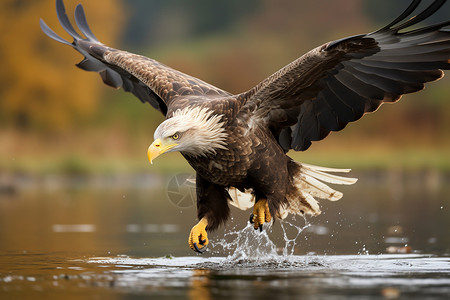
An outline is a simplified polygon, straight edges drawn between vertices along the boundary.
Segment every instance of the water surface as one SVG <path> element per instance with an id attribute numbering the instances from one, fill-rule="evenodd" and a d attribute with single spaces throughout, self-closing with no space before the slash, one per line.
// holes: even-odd
<path id="1" fill-rule="evenodd" d="M 233 218 L 226 227 L 211 235 L 212 244 L 204 255 L 196 255 L 187 246 L 187 236 L 195 220 L 195 209 L 189 185 L 174 191 L 172 177 L 111 178 L 98 180 L 84 179 L 66 184 L 48 178 L 15 186 L 0 195 L 0 299 L 69 299 L 73 298 L 94 299 L 139 299 L 150 296 L 166 299 L 268 298 L 343 299 L 353 298 L 382 299 L 447 299 L 450 292 L 450 224 L 448 175 L 425 172 L 410 174 L 394 172 L 363 174 L 357 185 L 343 189 L 344 198 L 337 202 L 322 202 L 323 215 L 315 218 L 290 218 L 287 223 L 277 222 L 260 234 L 247 226 L 249 212 L 232 211 Z"/>

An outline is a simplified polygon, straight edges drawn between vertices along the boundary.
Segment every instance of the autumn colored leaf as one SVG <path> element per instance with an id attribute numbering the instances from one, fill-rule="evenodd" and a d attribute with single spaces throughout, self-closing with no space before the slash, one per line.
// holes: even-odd
<path id="1" fill-rule="evenodd" d="M 65 46 L 50 39 L 40 30 L 39 19 L 44 19 L 47 24 L 63 37 L 69 38 L 62 29 L 57 20 L 55 9 L 55 4 L 54 0 L 34 1 L 1 0 L 0 5 L 0 54 L 2 58 L 2 65 L 0 69 L 0 122 L 13 124 L 24 128 L 35 127 L 47 129 L 62 129 L 70 127 L 77 118 L 90 115 L 94 112 L 99 100 L 102 86 L 98 80 L 93 80 L 94 73 L 87 74 L 73 66 L 83 58 L 79 54 Z M 85 1 L 84 5 L 93 30 L 98 37 L 106 43 L 113 43 L 121 32 L 121 25 L 124 19 L 121 2 L 117 0 L 107 0 L 103 1 Z M 66 0 L 65 4 L 69 17 L 73 16 L 74 10 L 79 1 L 71 0 Z"/>

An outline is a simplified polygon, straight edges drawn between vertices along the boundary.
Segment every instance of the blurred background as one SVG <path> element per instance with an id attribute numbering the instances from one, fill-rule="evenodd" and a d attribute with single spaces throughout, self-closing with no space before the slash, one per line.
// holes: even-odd
<path id="1" fill-rule="evenodd" d="M 0 213 L 0 243 L 12 249 L 27 248 L 16 233 L 8 229 L 14 224 L 35 238 L 47 230 L 49 234 L 57 234 L 62 227 L 53 227 L 60 224 L 105 222 L 112 225 L 121 220 L 126 224 L 150 221 L 144 213 L 156 209 L 145 202 L 149 196 L 136 196 L 136 188 L 164 188 L 173 174 L 192 171 L 179 153 L 160 157 L 152 166 L 148 163 L 146 151 L 153 139 L 153 132 L 164 117 L 129 94 L 106 87 L 97 74 L 83 71 L 73 66 L 83 58 L 75 51 L 46 37 L 40 30 L 38 18 L 43 18 L 49 26 L 63 37 L 68 38 L 57 21 L 54 0 L 1 0 L 0 5 L 0 53 L 2 60 L 0 71 L 0 194 L 2 198 Z M 294 1 L 290 0 L 191 0 L 102 0 L 98 1 L 82 1 L 92 30 L 101 41 L 109 46 L 149 56 L 176 69 L 202 79 L 232 93 L 243 92 L 309 50 L 328 41 L 376 30 L 400 14 L 411 1 L 349 0 Z M 428 213 L 431 217 L 442 212 L 443 190 L 450 167 L 450 76 L 434 83 L 430 83 L 424 91 L 403 97 L 399 104 L 382 106 L 378 111 L 317 143 L 304 153 L 289 153 L 297 160 L 324 166 L 352 168 L 355 176 L 368 171 L 385 176 L 372 176 L 377 184 L 399 184 L 382 195 L 399 214 L 404 206 L 392 204 L 399 197 L 403 199 L 417 193 L 414 189 L 405 194 L 401 181 L 409 174 L 432 191 L 438 204 Z M 84 194 L 73 190 L 61 192 L 61 185 L 72 187 L 115 187 L 113 192 Z M 427 24 L 449 19 L 450 6 L 448 2 Z M 71 19 L 78 0 L 65 0 L 66 8 Z M 196 217 L 192 207 L 188 219 L 182 226 L 191 227 Z M 27 225 L 45 222 L 40 232 L 31 230 Z M 380 232 L 386 232 L 390 225 L 399 225 L 395 215 Z M 123 210 L 132 195 L 134 206 L 128 213 Z M 179 208 L 170 222 L 178 223 Z M 98 227 L 83 227 L 87 232 L 98 231 Z M 355 196 L 366 193 L 360 184 Z M 112 202 L 95 202 L 101 198 L 109 198 Z M 166 215 L 174 215 L 169 204 Z M 415 218 L 423 212 L 418 205 Z M 188 229 L 176 229 L 184 236 Z M 370 222 L 379 220 L 376 213 Z M 160 174 L 167 174 L 167 178 L 160 179 Z M 67 247 L 77 245 L 73 240 Z M 407 186 L 417 186 L 415 181 Z M 179 245 L 185 247 L 183 239 Z"/>
<path id="2" fill-rule="evenodd" d="M 46 37 L 40 30 L 38 18 L 43 18 L 57 33 L 67 38 L 57 21 L 53 0 L 3 0 L 0 5 L 2 16 L 0 20 L 0 51 L 3 61 L 0 72 L 0 170 L 2 174 L 20 173 L 38 176 L 51 173 L 153 172 L 161 168 L 173 168 L 169 165 L 176 161 L 176 170 L 183 161 L 179 154 L 171 154 L 172 158 L 161 158 L 150 169 L 145 152 L 153 137 L 154 128 L 164 119 L 161 115 L 129 94 L 106 87 L 97 74 L 84 72 L 73 65 L 83 58 L 75 51 Z M 399 1 L 356 0 L 292 1 L 281 0 L 215 1 L 200 0 L 188 1 L 101 0 L 84 2 L 88 20 L 96 36 L 107 45 L 152 57 L 174 68 L 200 78 L 232 93 L 238 93 L 249 89 L 269 75 L 311 49 L 330 40 L 375 30 L 396 16 L 409 4 L 409 0 Z M 339 133 L 335 133 L 322 142 L 316 142 L 306 153 L 293 153 L 296 159 L 312 163 L 357 168 L 371 167 L 426 168 L 450 169 L 450 135 L 450 87 L 448 77 L 438 82 L 429 84 L 423 92 L 406 96 L 397 105 L 385 105 L 375 114 L 368 115 Z M 446 5 L 429 23 L 449 18 L 450 5 Z M 66 0 L 65 4 L 70 18 L 78 1 Z"/>

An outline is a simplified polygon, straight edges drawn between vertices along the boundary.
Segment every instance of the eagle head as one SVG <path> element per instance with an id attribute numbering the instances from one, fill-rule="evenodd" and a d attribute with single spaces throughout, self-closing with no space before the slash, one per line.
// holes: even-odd
<path id="1" fill-rule="evenodd" d="M 178 151 L 190 156 L 205 156 L 209 154 L 215 154 L 218 149 L 227 149 L 226 145 L 227 135 L 222 119 L 223 115 L 217 114 L 207 108 L 195 107 L 189 107 L 176 110 L 171 117 L 167 119 L 159 125 L 154 134 L 154 141 L 148 149 L 148 158 L 151 163 L 155 158 L 164 153 Z"/>

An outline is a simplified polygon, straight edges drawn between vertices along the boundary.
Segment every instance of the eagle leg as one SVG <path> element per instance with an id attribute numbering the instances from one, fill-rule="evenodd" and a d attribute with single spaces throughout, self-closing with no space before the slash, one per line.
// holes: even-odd
<path id="1" fill-rule="evenodd" d="M 208 223 L 207 219 L 204 216 L 191 230 L 188 241 L 190 248 L 195 251 L 199 253 L 203 253 L 206 249 L 206 247 L 209 243 L 206 230 Z"/>
<path id="2" fill-rule="evenodd" d="M 260 232 L 262 232 L 263 224 L 266 222 L 270 222 L 272 218 L 272 217 L 269 210 L 268 200 L 266 199 L 259 199 L 255 204 L 253 208 L 253 212 L 250 216 L 250 223 L 253 224 L 255 231 L 259 228 Z"/>

